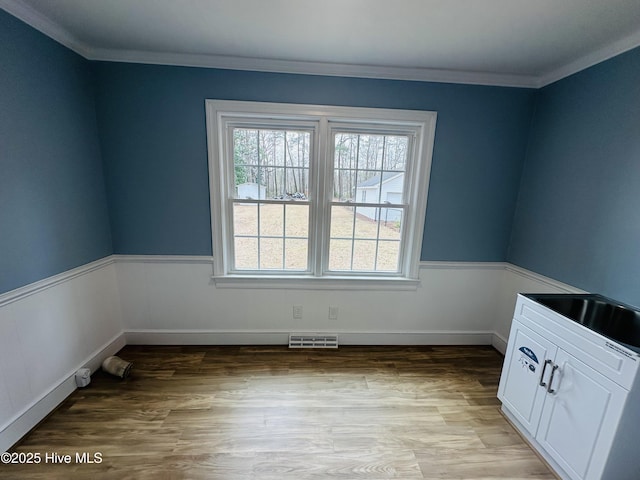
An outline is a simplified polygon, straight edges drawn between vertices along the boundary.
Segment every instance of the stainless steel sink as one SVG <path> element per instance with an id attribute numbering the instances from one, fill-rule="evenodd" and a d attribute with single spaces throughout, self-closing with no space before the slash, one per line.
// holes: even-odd
<path id="1" fill-rule="evenodd" d="M 640 353 L 640 310 L 598 294 L 525 294 L 525 296 L 541 304 L 562 315 L 635 351 Z"/>

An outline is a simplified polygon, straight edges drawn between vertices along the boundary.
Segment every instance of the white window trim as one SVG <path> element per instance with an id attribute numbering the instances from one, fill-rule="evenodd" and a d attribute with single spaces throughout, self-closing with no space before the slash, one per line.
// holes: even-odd
<path id="1" fill-rule="evenodd" d="M 206 110 L 212 241 L 214 264 L 213 278 L 217 286 L 245 288 L 360 288 L 409 289 L 417 287 L 428 191 L 437 116 L 437 112 L 353 107 L 212 100 L 206 100 Z M 287 274 L 259 274 L 243 275 L 230 273 L 226 253 L 229 241 L 227 229 L 228 213 L 220 202 L 228 180 L 223 174 L 225 134 L 222 130 L 227 117 L 236 119 L 261 117 L 271 120 L 320 122 L 320 130 L 329 131 L 329 124 L 361 123 L 402 126 L 416 130 L 420 141 L 415 143 L 416 155 L 405 175 L 417 179 L 410 190 L 408 202 L 412 206 L 413 216 L 408 220 L 405 235 L 405 248 L 409 255 L 404 255 L 402 275 L 357 274 L 351 275 L 322 276 Z M 315 134 L 314 145 L 318 158 L 328 158 L 326 136 Z M 318 172 L 319 177 L 314 187 L 323 192 L 328 189 L 323 172 Z M 309 232 L 319 243 L 323 237 L 322 232 L 314 232 L 312 223 Z M 318 206 L 323 209 L 330 208 L 325 194 L 325 204 Z"/>

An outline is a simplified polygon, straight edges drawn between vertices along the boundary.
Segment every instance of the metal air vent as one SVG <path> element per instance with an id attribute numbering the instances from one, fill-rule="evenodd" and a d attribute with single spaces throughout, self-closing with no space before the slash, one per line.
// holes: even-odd
<path id="1" fill-rule="evenodd" d="M 322 334 L 292 334 L 289 335 L 289 348 L 338 348 L 338 335 Z"/>

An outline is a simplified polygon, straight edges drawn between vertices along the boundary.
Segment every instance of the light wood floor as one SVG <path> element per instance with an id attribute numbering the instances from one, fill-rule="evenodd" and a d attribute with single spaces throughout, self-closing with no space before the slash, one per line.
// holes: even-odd
<path id="1" fill-rule="evenodd" d="M 121 479 L 337 479 L 551 479 L 555 478 L 500 414 L 496 392 L 503 357 L 490 347 L 341 347 L 337 350 L 290 350 L 285 347 L 152 347 L 128 346 L 118 355 L 135 363 L 130 377 L 125 381 L 97 372 L 89 387 L 75 391 L 54 413 L 24 439 L 13 451 L 39 453 L 43 461 L 38 465 L 0 465 L 0 479 Z M 101 453 L 101 464 L 75 464 L 75 452 Z M 71 465 L 44 464 L 45 453 L 72 454 Z"/>

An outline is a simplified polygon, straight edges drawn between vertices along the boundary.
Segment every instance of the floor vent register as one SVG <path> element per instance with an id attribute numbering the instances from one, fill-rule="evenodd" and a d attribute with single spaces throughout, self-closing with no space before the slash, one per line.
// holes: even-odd
<path id="1" fill-rule="evenodd" d="M 292 334 L 289 335 L 289 348 L 338 348 L 338 335 L 316 334 Z"/>

